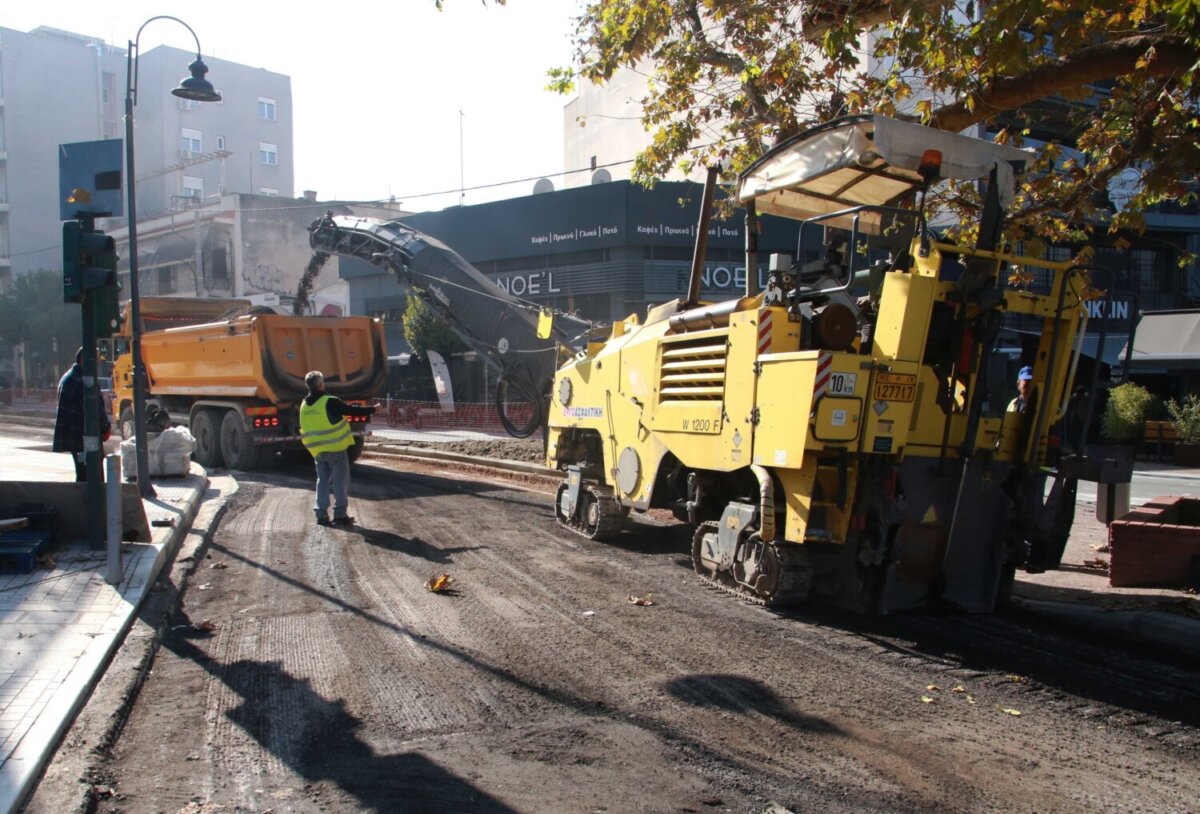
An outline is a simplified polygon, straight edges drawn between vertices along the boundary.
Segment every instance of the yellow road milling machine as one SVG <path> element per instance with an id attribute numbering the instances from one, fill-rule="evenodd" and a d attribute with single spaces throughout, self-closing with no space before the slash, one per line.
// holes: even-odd
<path id="1" fill-rule="evenodd" d="M 599 329 L 566 316 L 539 331 L 538 307 L 509 295 L 447 246 L 400 223 L 329 215 L 309 227 L 315 251 L 356 257 L 387 268 L 500 373 L 499 408 L 516 394 L 534 405 L 530 420 L 509 431 L 523 436 L 545 426 L 548 465 L 567 474 L 555 497 L 555 514 L 562 527 L 599 541 L 617 534 L 630 510 L 668 508 L 695 527 L 691 558 L 699 575 L 713 585 L 769 606 L 822 598 L 869 613 L 943 605 L 987 613 L 1004 600 L 1018 566 L 1043 567 L 1060 555 L 1073 519 L 1076 478 L 1128 482 L 1130 466 L 1057 446 L 1086 323 L 1086 268 L 1008 253 L 1003 240 L 1003 218 L 1028 152 L 874 115 L 839 119 L 780 143 L 739 177 L 735 196 L 746 212 L 746 269 L 757 269 L 758 216 L 765 214 L 801 221 L 795 255 L 771 255 L 766 289 L 712 305 L 699 300 L 717 173 L 705 187 L 687 296 Z M 937 239 L 923 212 L 926 189 L 944 179 L 979 183 L 986 191 L 973 248 Z M 1015 392 L 1013 357 L 996 351 L 1004 315 L 1017 315 L 1041 332 L 1036 350 L 1017 363 L 1033 368 L 1033 393 L 1008 409 Z"/>
<path id="2" fill-rule="evenodd" d="M 874 115 L 839 119 L 778 144 L 738 178 L 735 196 L 746 211 L 746 268 L 756 269 L 757 216 L 767 214 L 803 221 L 796 256 L 771 256 L 766 290 L 713 305 L 698 301 L 714 175 L 709 175 L 688 296 L 618 322 L 559 370 L 551 391 L 547 463 L 568 473 L 555 502 L 559 523 L 596 540 L 615 533 L 629 509 L 670 508 L 695 525 L 691 561 L 705 581 L 763 604 L 782 606 L 818 596 L 869 613 L 942 605 L 988 613 L 1004 600 L 1018 566 L 1063 546 L 1073 518 L 1075 478 L 1118 480 L 1113 463 L 1063 455 L 1058 469 L 1057 426 L 1066 411 L 1085 321 L 1086 269 L 1006 252 L 1002 236 L 1003 215 L 1028 152 Z M 936 240 L 922 212 L 926 188 L 942 179 L 981 180 L 987 189 L 974 248 Z M 1034 393 L 1016 409 L 1014 379 L 994 347 L 1005 314 L 1023 314 L 1041 328 L 1032 366 Z M 823 230 L 824 256 L 804 258 L 804 234 L 809 228 Z M 1013 270 L 1041 284 L 1005 286 Z M 847 293 L 856 280 L 869 293 L 854 300 Z"/>

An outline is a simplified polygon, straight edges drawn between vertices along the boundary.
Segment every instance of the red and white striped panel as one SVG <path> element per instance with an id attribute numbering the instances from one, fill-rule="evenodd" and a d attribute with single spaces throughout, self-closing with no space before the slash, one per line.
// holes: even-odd
<path id="1" fill-rule="evenodd" d="M 822 352 L 819 357 L 814 385 L 814 398 L 821 396 L 827 388 L 831 377 L 832 367 L 832 354 L 826 352 Z"/>
<path id="2" fill-rule="evenodd" d="M 758 354 L 762 355 L 769 352 L 771 341 L 771 337 L 773 322 L 772 310 L 765 309 L 760 312 L 758 335 Z"/>

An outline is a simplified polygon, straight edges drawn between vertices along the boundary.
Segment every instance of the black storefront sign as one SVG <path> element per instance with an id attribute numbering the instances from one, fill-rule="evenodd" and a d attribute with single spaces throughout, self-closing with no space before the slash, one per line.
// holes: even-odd
<path id="1" fill-rule="evenodd" d="M 700 184 L 666 181 L 649 190 L 626 180 L 483 204 L 409 215 L 403 222 L 448 244 L 470 261 L 479 262 L 633 246 L 666 247 L 694 246 L 702 191 Z M 796 222 L 764 217 L 760 245 L 763 251 L 795 251 L 798 228 Z M 730 220 L 713 222 L 709 230 L 709 247 L 715 249 L 744 249 L 744 214 L 738 209 Z"/>

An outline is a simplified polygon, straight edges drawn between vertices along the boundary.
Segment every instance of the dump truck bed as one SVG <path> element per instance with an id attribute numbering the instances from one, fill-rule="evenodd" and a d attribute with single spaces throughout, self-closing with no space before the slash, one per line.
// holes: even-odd
<path id="1" fill-rule="evenodd" d="M 248 315 L 222 321 L 150 332 L 143 335 L 142 352 L 153 395 L 254 398 L 281 404 L 296 401 L 305 394 L 304 375 L 312 369 L 324 372 L 326 389 L 331 395 L 366 399 L 376 395 L 386 376 L 386 355 L 381 324 L 368 317 L 325 318 L 272 315 Z"/>

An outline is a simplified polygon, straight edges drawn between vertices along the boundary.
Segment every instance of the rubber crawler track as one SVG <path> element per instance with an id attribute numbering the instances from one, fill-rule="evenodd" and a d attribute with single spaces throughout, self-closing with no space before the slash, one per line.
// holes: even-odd
<path id="1" fill-rule="evenodd" d="M 812 580 L 811 562 L 801 546 L 785 543 L 781 545 L 775 542 L 769 544 L 781 566 L 781 574 L 779 586 L 775 593 L 768 597 L 750 591 L 747 587 L 735 582 L 730 575 L 723 575 L 728 581 L 711 576 L 700 560 L 700 545 L 705 534 L 718 532 L 717 522 L 710 521 L 699 524 L 693 537 L 692 558 L 694 570 L 704 584 L 754 604 L 766 607 L 782 607 L 804 603 L 810 595 Z"/>
<path id="2" fill-rule="evenodd" d="M 588 539 L 599 541 L 610 538 L 620 531 L 627 513 L 610 490 L 602 486 L 586 485 L 584 491 L 588 498 L 595 502 L 598 514 L 598 519 L 595 525 L 590 528 L 586 518 L 577 522 L 563 516 L 560 509 L 561 497 L 567 488 L 567 484 L 563 483 L 557 489 L 555 501 L 555 516 L 560 526 Z M 585 516 L 589 507 L 584 506 Z"/>

